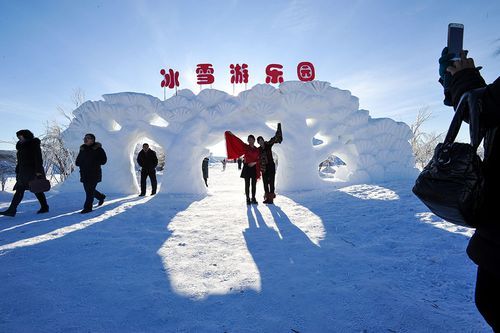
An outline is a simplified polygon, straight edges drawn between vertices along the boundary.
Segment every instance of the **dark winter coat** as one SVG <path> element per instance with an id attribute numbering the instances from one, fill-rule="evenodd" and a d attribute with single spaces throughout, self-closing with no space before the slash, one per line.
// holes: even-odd
<path id="1" fill-rule="evenodd" d="M 80 169 L 80 181 L 83 183 L 96 183 L 101 182 L 102 178 L 102 174 L 101 165 L 104 165 L 107 161 L 107 156 L 100 143 L 96 142 L 90 146 L 84 145 L 86 144 L 81 145 L 80 150 L 75 163 Z"/>
<path id="2" fill-rule="evenodd" d="M 274 173 L 276 170 L 272 152 L 272 148 L 275 143 L 281 143 L 282 139 L 281 126 L 278 130 L 275 135 L 275 136 L 268 141 L 265 141 L 263 146 L 259 147 L 260 153 L 260 168 L 263 175 L 267 171 Z"/>
<path id="3" fill-rule="evenodd" d="M 209 165 L 209 160 L 208 158 L 204 158 L 204 160 L 202 162 L 202 169 L 203 177 L 204 179 L 208 179 L 209 177 L 208 169 Z"/>
<path id="4" fill-rule="evenodd" d="M 17 153 L 17 162 L 15 170 L 16 174 L 16 188 L 20 186 L 27 188 L 29 187 L 28 182 L 36 178 L 36 173 L 39 173 L 45 176 L 45 172 L 43 167 L 42 154 L 40 146 L 41 142 L 37 137 L 32 139 L 28 139 L 23 142 L 19 141 L 16 145 Z"/>
<path id="5" fill-rule="evenodd" d="M 485 201 L 481 210 L 482 216 L 481 221 L 470 241 L 467 250 L 468 255 L 475 263 L 500 276 L 500 215 L 498 193 L 500 186 L 500 134 L 494 132 L 493 137 L 484 143 L 484 147 L 486 155 L 484 168 L 485 176 Z M 485 92 L 481 100 L 482 109 L 480 115 L 480 123 L 483 128 L 496 128 L 500 127 L 500 77 L 493 83 L 487 86 L 478 70 L 474 69 L 465 69 L 455 74 L 452 79 L 450 90 L 455 109 L 461 97 L 466 91 L 486 86 Z"/>
<path id="6" fill-rule="evenodd" d="M 149 170 L 154 169 L 157 167 L 158 163 L 158 159 L 156 154 L 153 150 L 149 149 L 148 149 L 147 153 L 143 150 L 140 151 L 137 158 L 137 162 L 141 168 L 147 169 Z"/>

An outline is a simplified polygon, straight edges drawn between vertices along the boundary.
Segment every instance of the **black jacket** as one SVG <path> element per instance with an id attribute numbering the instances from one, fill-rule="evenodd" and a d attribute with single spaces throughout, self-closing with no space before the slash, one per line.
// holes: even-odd
<path id="1" fill-rule="evenodd" d="M 500 200 L 498 194 L 500 187 L 500 134 L 495 133 L 492 138 L 484 143 L 484 149 L 487 154 L 484 165 L 485 179 L 485 201 L 481 211 L 482 218 L 480 223 L 470 241 L 467 250 L 468 255 L 475 263 L 500 276 L 500 213 L 499 206 Z M 482 127 L 487 129 L 500 127 L 500 77 L 490 85 L 486 85 L 478 70 L 474 69 L 465 69 L 455 74 L 452 79 L 450 90 L 455 108 L 464 92 L 481 87 L 486 87 L 484 94 L 481 99 L 482 109 L 480 116 L 480 123 Z"/>
<path id="2" fill-rule="evenodd" d="M 208 169 L 209 165 L 209 158 L 204 158 L 202 162 L 202 168 L 203 178 L 209 178 L 209 173 Z"/>
<path id="3" fill-rule="evenodd" d="M 99 183 L 102 179 L 102 174 L 101 165 L 104 165 L 107 161 L 107 156 L 100 143 L 96 142 L 92 145 L 88 146 L 84 144 L 80 147 L 79 153 L 75 162 L 76 166 L 80 167 L 80 181 L 83 183 Z"/>
<path id="4" fill-rule="evenodd" d="M 42 154 L 40 146 L 41 141 L 37 138 L 32 138 L 34 139 L 29 139 L 23 142 L 19 141 L 16 145 L 17 153 L 16 176 L 17 186 L 21 186 L 28 187 L 28 182 L 36 178 L 36 173 L 39 173 L 45 176 L 45 172 L 43 167 Z"/>
<path id="5" fill-rule="evenodd" d="M 261 171 L 263 174 L 267 171 L 274 173 L 276 172 L 275 162 L 274 161 L 272 152 L 272 148 L 275 143 L 281 143 L 283 138 L 282 139 L 282 135 L 281 126 L 279 126 L 275 136 L 268 141 L 265 141 L 263 145 L 259 147 L 260 155 L 259 159 Z"/>
<path id="6" fill-rule="evenodd" d="M 142 150 L 139 153 L 137 158 L 137 162 L 141 168 L 148 169 L 154 169 L 157 167 L 158 163 L 158 159 L 155 152 L 153 150 L 149 149 L 148 149 L 147 153 Z"/>

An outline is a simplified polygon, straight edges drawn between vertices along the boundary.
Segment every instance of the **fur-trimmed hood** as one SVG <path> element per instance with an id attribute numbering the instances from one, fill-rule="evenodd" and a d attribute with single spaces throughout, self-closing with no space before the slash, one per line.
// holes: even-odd
<path id="1" fill-rule="evenodd" d="M 28 148 L 35 146 L 36 146 L 40 147 L 41 143 L 40 139 L 36 138 L 31 138 L 33 139 L 28 139 L 22 142 L 20 141 L 19 140 L 16 144 L 16 149 L 18 150 Z"/>
<path id="2" fill-rule="evenodd" d="M 94 144 L 90 146 L 89 147 L 94 150 L 96 150 L 100 148 L 102 148 L 102 144 L 98 142 L 94 142 Z M 83 144 L 80 147 L 80 149 L 81 151 L 85 149 L 86 146 L 87 148 L 87 145 Z"/>

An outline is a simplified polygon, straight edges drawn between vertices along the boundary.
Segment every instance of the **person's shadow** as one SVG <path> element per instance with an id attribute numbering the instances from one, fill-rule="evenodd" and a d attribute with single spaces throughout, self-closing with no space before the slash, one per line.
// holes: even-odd
<path id="1" fill-rule="evenodd" d="M 324 256 L 320 247 L 312 242 L 304 232 L 296 226 L 279 206 L 270 205 L 268 206 L 278 230 L 268 225 L 258 208 L 254 206 L 247 208 L 247 214 L 249 226 L 243 233 L 249 250 L 258 269 L 261 279 L 261 290 L 260 294 L 261 310 L 261 316 L 266 317 L 272 312 L 280 312 L 282 318 L 290 317 L 289 325 L 295 322 L 299 327 L 301 322 L 307 321 L 315 331 L 326 331 L 324 318 L 332 317 L 334 302 L 330 302 L 331 306 L 319 308 L 313 312 L 309 310 L 304 311 L 304 317 L 297 316 L 297 309 L 307 304 L 314 304 L 314 301 L 328 294 L 327 288 L 332 286 L 320 285 L 330 280 L 324 278 L 322 269 Z"/>

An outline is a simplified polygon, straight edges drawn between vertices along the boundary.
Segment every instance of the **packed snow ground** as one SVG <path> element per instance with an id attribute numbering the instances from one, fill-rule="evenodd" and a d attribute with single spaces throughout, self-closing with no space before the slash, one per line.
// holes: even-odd
<path id="1" fill-rule="evenodd" d="M 15 218 L 0 217 L 0 332 L 316 332 L 489 332 L 473 302 L 475 267 L 466 257 L 465 250 L 471 230 L 455 227 L 433 216 L 411 193 L 411 182 L 396 182 L 374 185 L 357 185 L 337 189 L 332 186 L 320 191 L 278 193 L 274 206 L 245 206 L 242 181 L 235 164 L 229 164 L 223 173 L 220 163 L 210 167 L 208 196 L 185 196 L 165 194 L 143 197 L 109 194 L 104 206 L 87 215 L 79 214 L 85 195 L 51 192 L 49 200 L 51 212 L 40 216 L 34 214 L 39 205 L 29 193 Z M 0 197 L 0 209 L 7 206 L 12 195 L 3 193 Z M 262 183 L 258 182 L 258 199 L 262 202 Z"/>

